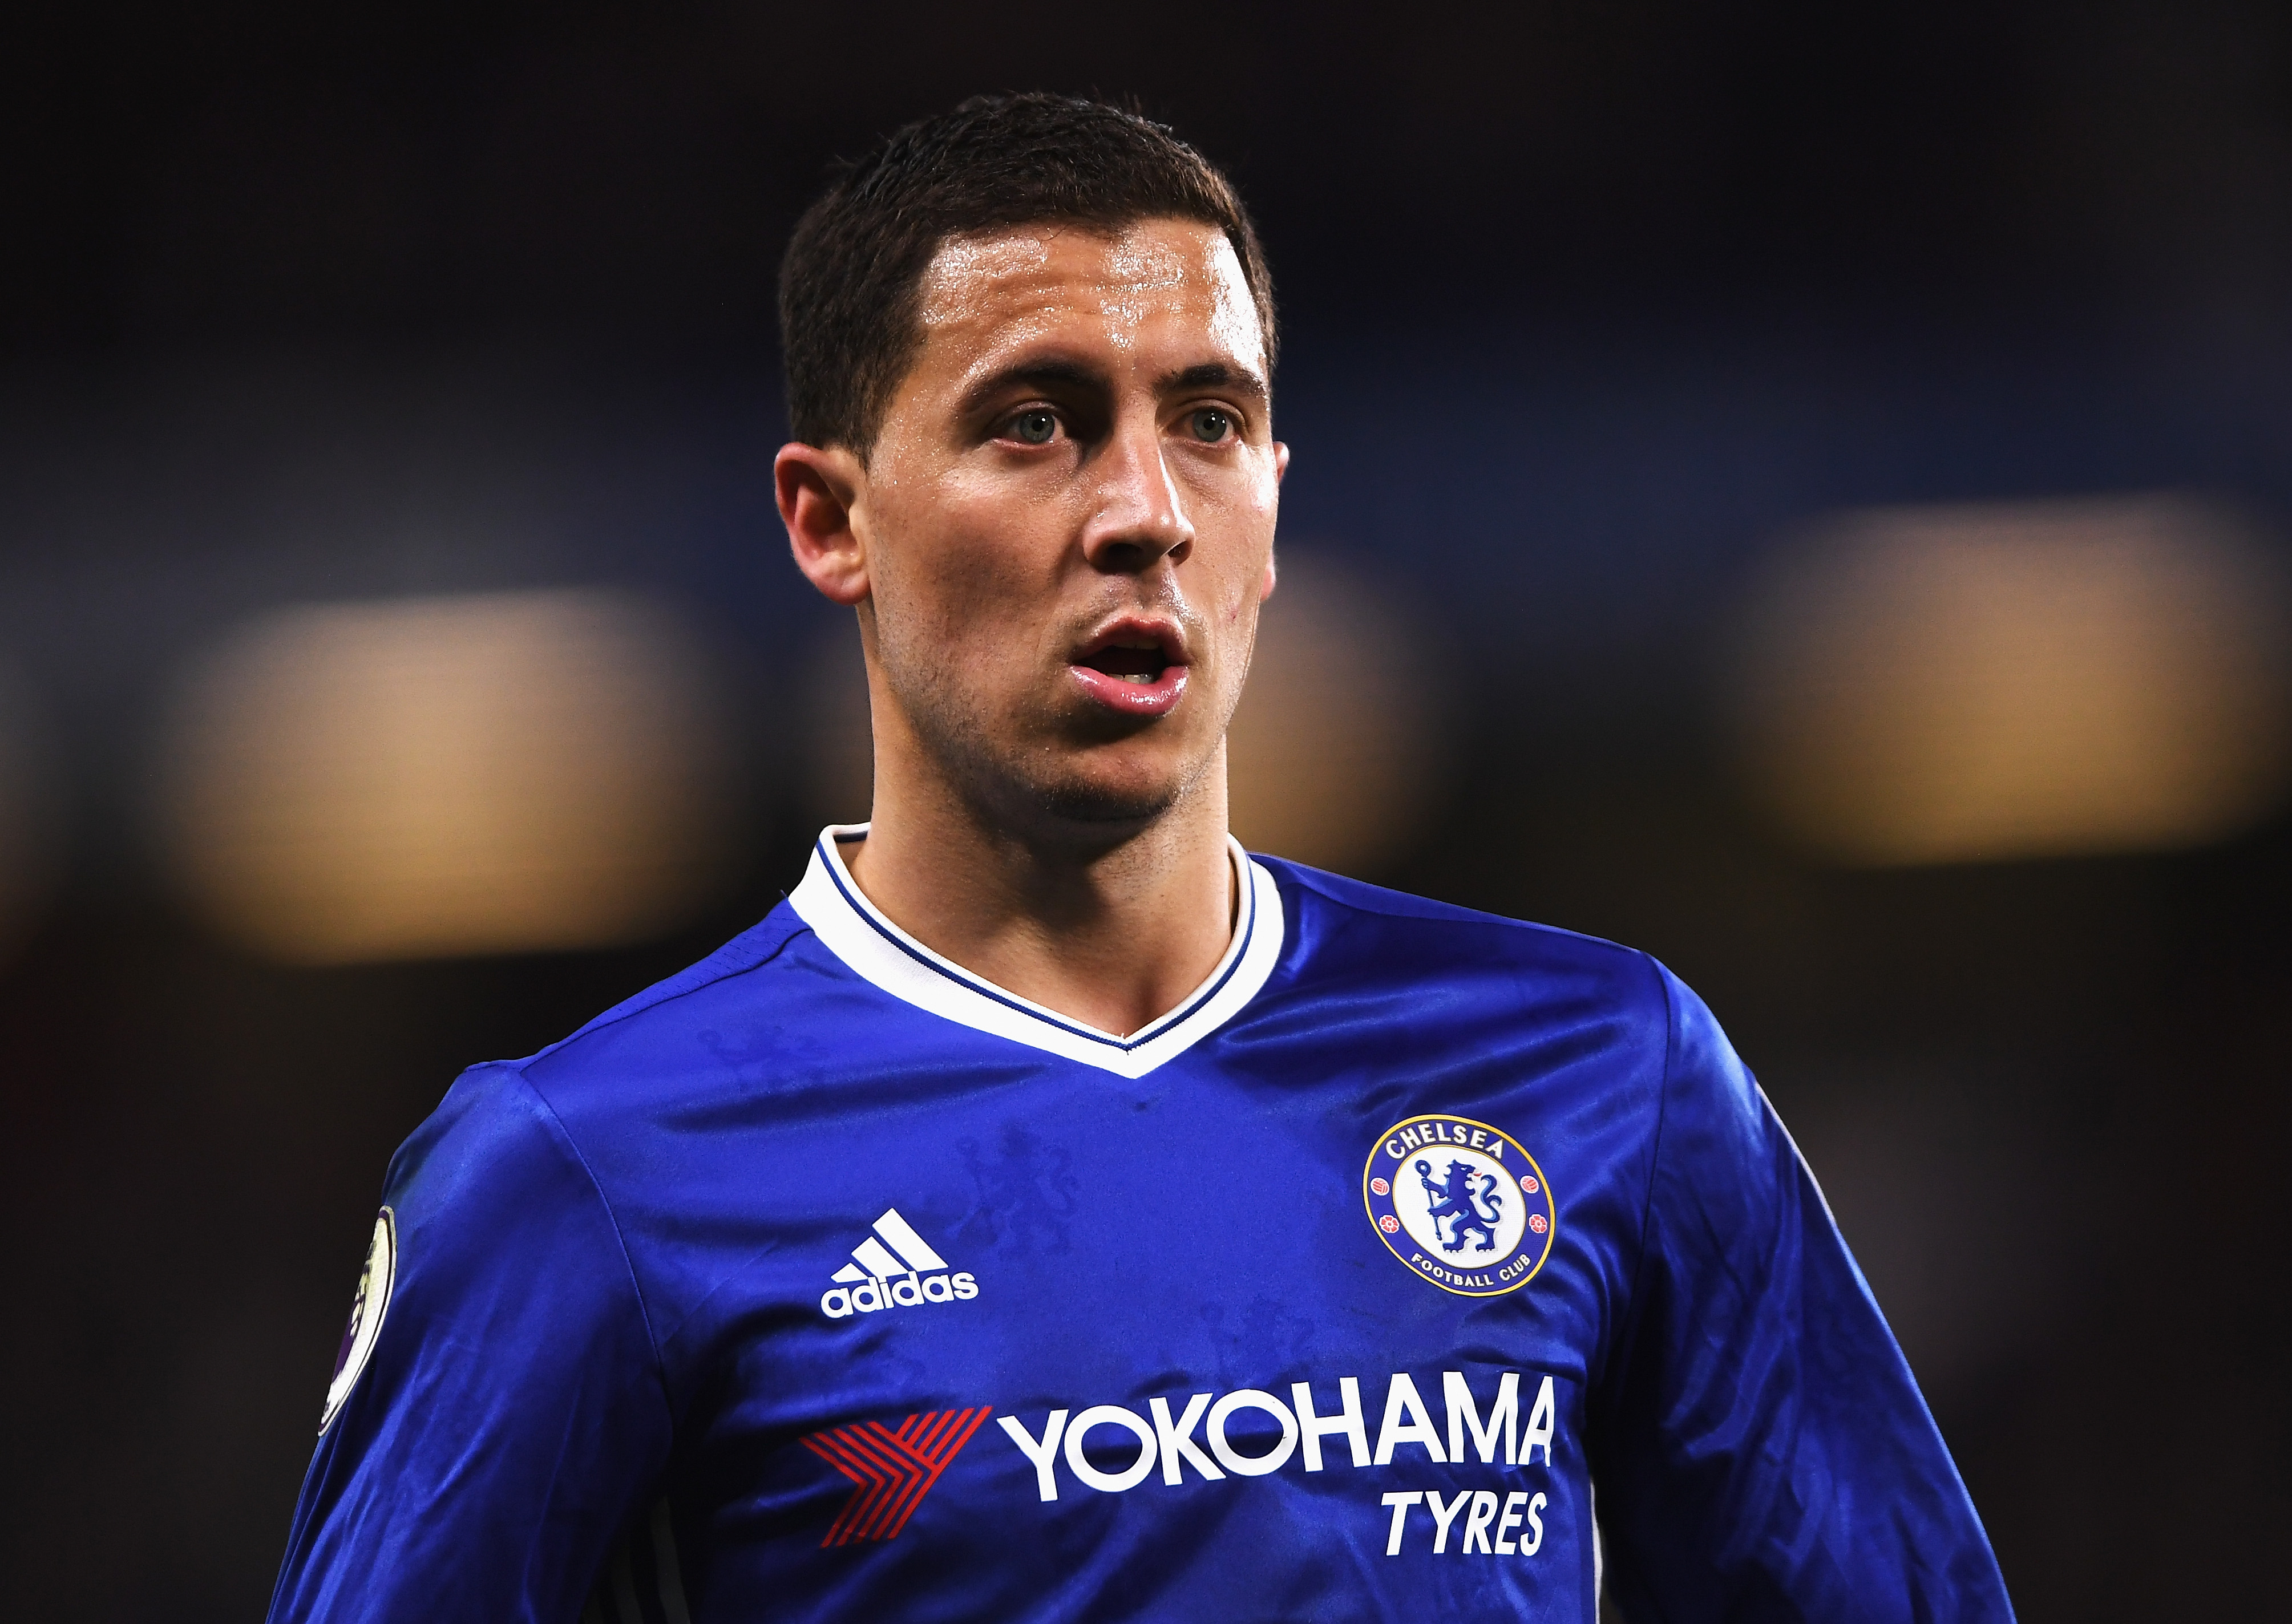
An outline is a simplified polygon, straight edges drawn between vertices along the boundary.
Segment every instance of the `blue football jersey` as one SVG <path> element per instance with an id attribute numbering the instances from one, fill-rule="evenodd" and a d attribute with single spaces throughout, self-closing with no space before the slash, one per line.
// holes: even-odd
<path id="1" fill-rule="evenodd" d="M 1985 1535 L 1904 1361 L 1797 1153 L 1703 1004 L 1643 953 L 1414 898 L 1235 850 L 1238 923 L 1224 961 L 1180 1008 L 1127 1038 L 1095 1031 L 986 983 L 916 942 L 860 895 L 837 852 L 865 827 L 827 831 L 797 890 L 754 930 L 533 1057 L 470 1070 L 397 1156 L 270 1616 L 288 1620 L 1360 1620 L 1594 1618 L 1602 1582 L 1634 1620 L 1989 1620 L 2012 1616 Z"/>

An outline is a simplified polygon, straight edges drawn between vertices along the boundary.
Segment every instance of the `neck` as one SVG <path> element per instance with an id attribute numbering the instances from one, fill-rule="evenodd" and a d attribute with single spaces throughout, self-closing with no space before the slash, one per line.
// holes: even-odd
<path id="1" fill-rule="evenodd" d="M 843 854 L 853 880 L 883 913 L 935 952 L 1013 993 L 1104 1032 L 1127 1036 L 1172 1009 L 1212 972 L 1230 945 L 1236 903 L 1226 833 L 1224 758 L 1162 815 L 1114 843 L 1035 838 L 1000 825 L 943 784 L 919 784 L 887 773 L 882 752 L 870 834 Z"/>

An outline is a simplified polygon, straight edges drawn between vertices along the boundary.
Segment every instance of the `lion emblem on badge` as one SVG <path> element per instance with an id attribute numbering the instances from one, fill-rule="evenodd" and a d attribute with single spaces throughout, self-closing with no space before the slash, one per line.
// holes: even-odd
<path id="1" fill-rule="evenodd" d="M 1486 1251 L 1497 1249 L 1497 1227 L 1503 1218 L 1502 1197 L 1497 1194 L 1499 1184 L 1497 1178 L 1461 1160 L 1450 1160 L 1443 1180 L 1433 1179 L 1430 1161 L 1420 1159 L 1413 1164 L 1429 1200 L 1428 1214 L 1441 1234 L 1442 1249 L 1453 1252 L 1464 1250 L 1469 1237 L 1477 1234 L 1481 1237 L 1475 1250 Z"/>

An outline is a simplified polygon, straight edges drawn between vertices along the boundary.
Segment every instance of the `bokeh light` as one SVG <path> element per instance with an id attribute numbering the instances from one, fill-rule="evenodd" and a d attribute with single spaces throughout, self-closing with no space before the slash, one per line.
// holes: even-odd
<path id="1" fill-rule="evenodd" d="M 1410 834 L 1437 799 L 1442 745 L 1435 686 L 1424 655 L 1390 599 L 1326 559 L 1283 554 L 1279 589 L 1263 608 L 1253 669 L 1229 735 L 1231 820 L 1235 834 L 1250 848 L 1338 871 L 1371 872 Z"/>
<path id="2" fill-rule="evenodd" d="M 1820 526 L 1771 562 L 1738 628 L 1729 700 L 1739 765 L 1755 796 L 1785 831 L 1820 854 L 1852 864 L 1893 865 L 2161 849 L 2205 843 L 2248 826 L 2278 803 L 2285 785 L 2292 695 L 2288 694 L 2283 581 L 2231 515 L 2191 500 L 2159 496 L 1860 511 Z"/>
<path id="3" fill-rule="evenodd" d="M 161 813 L 166 854 L 178 884 L 217 929 L 262 955 L 291 962 L 336 963 L 586 947 L 642 939 L 682 921 L 721 884 L 736 849 L 733 755 L 690 628 L 661 607 L 600 591 L 563 590 L 297 607 L 269 614 L 235 631 L 187 676 L 164 763 Z"/>

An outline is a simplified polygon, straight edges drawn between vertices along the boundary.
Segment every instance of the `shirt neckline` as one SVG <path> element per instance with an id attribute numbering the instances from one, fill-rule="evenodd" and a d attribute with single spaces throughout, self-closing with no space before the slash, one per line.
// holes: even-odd
<path id="1" fill-rule="evenodd" d="M 1107 1033 L 1041 1006 L 977 976 L 922 944 L 882 913 L 853 881 L 838 848 L 865 837 L 869 824 L 827 825 L 818 840 L 803 880 L 789 897 L 790 905 L 835 957 L 858 976 L 902 1001 L 961 1025 L 1129 1078 L 1143 1076 L 1218 1029 L 1248 1003 L 1270 976 L 1282 945 L 1286 922 L 1279 889 L 1271 876 L 1228 836 L 1239 903 L 1231 941 L 1210 975 L 1171 1010 L 1128 1037 Z"/>

